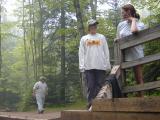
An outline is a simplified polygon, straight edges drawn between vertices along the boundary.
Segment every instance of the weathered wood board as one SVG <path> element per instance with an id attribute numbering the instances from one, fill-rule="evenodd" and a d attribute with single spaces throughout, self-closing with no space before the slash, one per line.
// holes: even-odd
<path id="1" fill-rule="evenodd" d="M 142 112 L 149 113 L 151 112 L 160 113 L 160 97 L 154 97 L 148 98 L 150 97 L 145 97 L 143 98 L 117 98 L 109 100 L 95 100 L 93 103 L 92 110 L 95 112 L 138 112 L 136 113 Z"/>

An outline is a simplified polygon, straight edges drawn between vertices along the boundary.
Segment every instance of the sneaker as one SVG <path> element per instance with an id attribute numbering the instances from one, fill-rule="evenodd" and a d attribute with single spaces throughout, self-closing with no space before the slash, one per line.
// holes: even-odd
<path id="1" fill-rule="evenodd" d="M 44 112 L 44 110 L 42 110 L 41 113 L 42 115 Z"/>
<path id="2" fill-rule="evenodd" d="M 90 109 L 89 107 L 88 111 L 92 111 L 92 106 L 90 106 Z"/>
<path id="3" fill-rule="evenodd" d="M 36 112 L 39 114 L 41 114 L 41 111 L 39 110 Z"/>

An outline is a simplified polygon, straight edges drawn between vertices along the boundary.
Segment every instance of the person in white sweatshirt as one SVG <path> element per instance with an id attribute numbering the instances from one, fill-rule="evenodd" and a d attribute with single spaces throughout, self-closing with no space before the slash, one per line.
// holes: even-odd
<path id="1" fill-rule="evenodd" d="M 98 93 L 104 82 L 105 74 L 106 74 L 106 70 L 110 70 L 111 68 L 110 62 L 110 58 L 108 46 L 107 41 L 104 35 L 97 33 L 97 25 L 99 24 L 96 20 L 92 19 L 88 21 L 88 29 L 89 33 L 81 38 L 80 42 L 79 51 L 79 67 L 80 71 L 85 73 L 86 77 L 87 90 L 88 108 L 90 108 L 92 101 L 96 96 Z"/>
<path id="2" fill-rule="evenodd" d="M 41 114 L 44 112 L 44 108 L 45 98 L 48 93 L 48 88 L 46 82 L 47 78 L 43 76 L 41 76 L 38 82 L 36 82 L 33 88 L 33 95 L 36 99 L 38 107 L 38 113 Z"/>

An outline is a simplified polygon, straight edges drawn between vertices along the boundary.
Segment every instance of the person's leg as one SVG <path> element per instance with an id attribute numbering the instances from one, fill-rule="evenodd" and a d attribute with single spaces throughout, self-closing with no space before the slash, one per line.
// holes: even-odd
<path id="1" fill-rule="evenodd" d="M 135 77 L 137 84 L 144 84 L 143 77 L 143 75 L 142 66 L 140 65 L 136 66 L 134 68 Z M 137 96 L 143 97 L 143 94 L 145 93 L 142 92 L 137 93 L 140 94 Z"/>
<path id="2" fill-rule="evenodd" d="M 40 114 L 43 109 L 43 106 L 42 97 L 38 95 L 36 95 L 36 98 L 38 107 L 38 111 Z"/>
<path id="3" fill-rule="evenodd" d="M 41 111 L 43 114 L 44 110 L 44 106 L 45 100 L 45 96 L 43 96 L 42 99 L 42 111 Z"/>
<path id="4" fill-rule="evenodd" d="M 94 70 L 86 70 L 85 72 L 86 76 L 87 90 L 87 97 L 88 103 L 88 107 L 89 109 L 92 103 L 93 98 L 94 100 L 94 96 L 95 82 L 95 77 Z"/>
<path id="5" fill-rule="evenodd" d="M 95 87 L 94 96 L 95 97 L 96 97 L 98 93 L 104 84 L 105 83 L 105 79 L 106 71 L 102 70 L 96 70 L 95 73 L 96 80 L 95 78 L 96 82 L 95 86 L 96 85 Z"/>

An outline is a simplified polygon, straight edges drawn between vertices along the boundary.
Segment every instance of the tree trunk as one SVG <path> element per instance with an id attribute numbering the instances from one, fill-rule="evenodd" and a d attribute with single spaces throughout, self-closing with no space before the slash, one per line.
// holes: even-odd
<path id="1" fill-rule="evenodd" d="M 33 0 L 31 4 L 31 0 L 29 0 L 29 7 L 30 5 L 29 11 L 29 15 L 30 13 L 29 18 L 30 32 L 30 37 L 31 35 L 30 39 L 30 43 L 32 55 L 32 63 L 33 61 L 32 65 L 33 63 L 34 78 L 34 79 L 38 78 L 36 76 L 36 72 L 35 59 L 34 49 L 33 42 L 34 44 L 33 35 L 33 28 L 32 30 L 33 26 L 32 27 L 33 22 L 32 15 L 35 13 L 31 13 L 35 11 L 32 10 L 33 6 Z"/>
<path id="2" fill-rule="evenodd" d="M 34 57 L 35 61 L 34 59 L 35 63 L 35 78 L 37 81 L 38 77 L 38 73 L 37 70 L 38 72 L 37 58 L 38 58 L 37 55 L 37 48 L 36 35 L 36 31 L 35 18 L 35 0 L 32 1 L 33 5 L 33 10 L 34 8 L 33 13 L 33 40 L 34 52 L 33 50 L 34 54 Z"/>
<path id="3" fill-rule="evenodd" d="M 80 37 L 84 36 L 85 35 L 85 31 L 83 21 L 81 10 L 79 0 L 75 0 L 73 1 L 74 3 L 74 7 L 76 11 L 76 16 L 78 24 L 78 28 L 80 33 Z"/>
<path id="4" fill-rule="evenodd" d="M 25 11 L 24 4 L 25 0 L 23 0 L 23 24 L 22 22 L 23 30 L 23 35 L 24 47 L 25 57 L 26 67 L 25 71 L 26 69 L 25 75 L 26 73 L 26 89 L 28 85 L 29 75 L 29 63 L 28 56 L 27 47 L 26 34 L 25 21 Z"/>
<path id="5" fill-rule="evenodd" d="M 65 102 L 65 84 L 66 86 L 65 82 L 66 84 L 65 77 L 65 14 L 64 1 L 61 1 L 62 5 L 61 3 L 62 7 L 61 5 L 61 31 L 62 29 L 61 36 L 61 44 L 62 42 L 61 49 L 61 78 L 62 76 L 61 82 L 61 86 L 62 84 L 61 89 L 61 99 L 64 104 Z"/>
<path id="6" fill-rule="evenodd" d="M 43 15 L 42 4 L 41 0 L 38 0 L 40 12 L 40 38 L 41 40 L 40 44 L 41 42 L 40 46 L 40 50 L 41 62 L 41 74 L 44 75 L 44 69 L 43 56 Z"/>
<path id="7" fill-rule="evenodd" d="M 90 5 L 92 14 L 92 18 L 96 20 L 97 10 L 97 0 L 90 0 Z"/>
<path id="8" fill-rule="evenodd" d="M 79 0 L 75 0 L 73 1 L 74 3 L 74 7 L 76 11 L 76 16 L 78 25 L 78 29 L 80 33 L 80 37 L 84 36 L 85 35 L 85 31 L 83 21 L 83 17 L 82 16 L 80 4 Z M 80 78 L 81 86 L 82 90 L 81 95 L 83 98 L 86 98 L 87 94 L 87 89 L 86 84 L 85 80 L 86 82 L 85 77 L 85 76 L 82 72 L 82 74 L 80 74 Z"/>
<path id="9" fill-rule="evenodd" d="M 2 21 L 1 22 L 2 13 L 2 0 L 0 2 L 0 77 L 2 77 L 2 51 L 1 46 L 2 38 L 1 34 L 3 33 L 1 31 L 2 27 L 1 29 L 2 25 L 1 27 Z"/>

